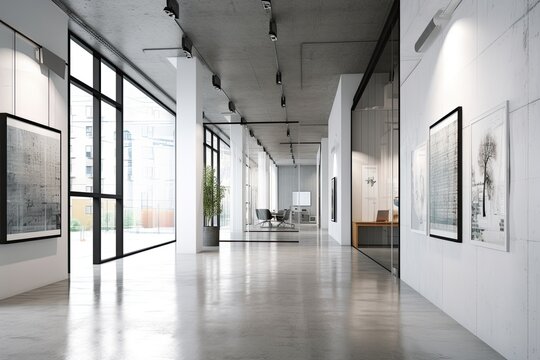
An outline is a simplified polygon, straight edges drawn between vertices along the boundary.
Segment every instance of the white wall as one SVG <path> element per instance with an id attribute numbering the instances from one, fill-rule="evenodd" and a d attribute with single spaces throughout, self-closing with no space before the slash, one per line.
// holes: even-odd
<path id="1" fill-rule="evenodd" d="M 352 226 L 351 219 L 351 109 L 354 95 L 362 78 L 362 74 L 345 74 L 341 76 L 334 100 L 328 123 L 328 182 L 331 178 L 336 177 L 337 185 L 337 222 L 330 221 L 330 210 L 328 210 L 327 218 L 329 222 L 328 230 L 329 236 L 342 245 L 351 245 L 351 230 Z M 330 189 L 328 185 L 327 197 L 329 206 L 331 206 L 331 198 Z"/>
<path id="2" fill-rule="evenodd" d="M 540 141 L 540 7 L 537 0 L 464 0 L 454 14 L 453 18 L 427 50 L 420 56 L 413 52 L 414 42 L 437 9 L 446 5 L 449 1 L 433 1 L 403 0 L 401 4 L 401 176 L 402 191 L 401 242 L 401 276 L 403 280 L 508 359 L 540 359 L 540 228 L 537 223 L 540 212 Z M 463 106 L 463 165 L 464 177 L 463 198 L 464 242 L 459 244 L 428 237 L 410 232 L 410 192 L 411 152 L 419 144 L 427 140 L 428 126 L 457 106 Z M 469 191 L 467 176 L 470 166 L 470 121 L 507 100 L 509 101 L 510 147 L 510 166 L 511 176 L 509 212 L 510 252 L 503 252 L 475 246 L 470 242 Z"/>
<path id="3" fill-rule="evenodd" d="M 310 192 L 311 196 L 311 207 L 305 207 L 313 216 L 317 216 L 317 205 L 316 203 L 318 195 L 317 182 L 317 167 L 314 165 L 299 165 L 295 166 L 278 166 L 278 209 L 289 209 L 294 207 L 292 193 L 297 191 L 306 192 Z"/>
<path id="4" fill-rule="evenodd" d="M 15 65 L 13 70 L 13 43 L 9 44 L 10 32 L 4 25 L 0 25 L 0 100 L 0 112 L 7 112 L 62 130 L 62 236 L 57 238 L 5 245 L 0 245 L 0 299 L 68 278 L 67 268 L 68 258 L 67 243 L 69 227 L 68 222 L 68 192 L 67 81 L 35 62 L 30 55 L 33 48 L 19 38 L 17 42 L 17 53 Z M 67 17 L 51 1 L 29 0 L 3 1 L 0 5 L 0 19 L 38 43 L 54 52 L 63 59 L 67 59 L 67 32 L 68 28 Z M 15 88 L 18 96 L 12 96 Z M 18 76 L 12 76 L 14 70 Z"/>

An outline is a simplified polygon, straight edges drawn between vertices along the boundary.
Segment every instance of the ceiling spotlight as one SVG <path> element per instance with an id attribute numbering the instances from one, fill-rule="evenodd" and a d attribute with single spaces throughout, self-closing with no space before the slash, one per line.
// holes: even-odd
<path id="1" fill-rule="evenodd" d="M 179 7 L 178 1 L 176 0 L 167 0 L 166 2 L 166 6 L 163 10 L 169 17 L 173 18 L 178 19 Z"/>
<path id="2" fill-rule="evenodd" d="M 282 79 L 281 72 L 278 70 L 276 74 L 276 84 L 281 85 L 282 83 Z"/>
<path id="3" fill-rule="evenodd" d="M 290 137 L 290 130 L 288 126 L 287 129 L 286 133 L 287 137 Z"/>
<path id="4" fill-rule="evenodd" d="M 182 39 L 182 49 L 184 52 L 187 58 L 192 58 L 192 46 L 193 46 L 191 41 L 187 36 L 183 36 Z"/>
<path id="5" fill-rule="evenodd" d="M 212 84 L 216 90 L 221 90 L 221 82 L 220 78 L 216 75 L 212 75 Z"/>
<path id="6" fill-rule="evenodd" d="M 251 137 L 254 137 L 254 133 L 252 129 L 249 129 L 249 133 Z"/>
<path id="7" fill-rule="evenodd" d="M 228 106 L 229 110 L 234 113 L 235 112 L 236 112 L 235 104 L 231 101 L 229 101 Z"/>
<path id="8" fill-rule="evenodd" d="M 260 146 L 262 145 L 260 140 L 258 138 L 257 140 L 257 145 Z"/>
<path id="9" fill-rule="evenodd" d="M 270 20 L 269 29 L 269 35 L 271 40 L 275 42 L 278 38 L 277 37 L 277 26 L 275 21 L 272 19 Z"/>
<path id="10" fill-rule="evenodd" d="M 240 121 L 242 124 L 246 124 L 247 122 L 244 117 L 241 117 Z"/>
<path id="11" fill-rule="evenodd" d="M 286 106 L 286 99 L 284 95 L 282 95 L 281 100 L 281 107 L 285 108 Z"/>
<path id="12" fill-rule="evenodd" d="M 265 10 L 270 10 L 271 8 L 271 0 L 260 0 L 262 1 L 262 5 Z"/>
<path id="13" fill-rule="evenodd" d="M 266 149 L 267 148 L 263 147 L 263 150 L 266 154 Z"/>

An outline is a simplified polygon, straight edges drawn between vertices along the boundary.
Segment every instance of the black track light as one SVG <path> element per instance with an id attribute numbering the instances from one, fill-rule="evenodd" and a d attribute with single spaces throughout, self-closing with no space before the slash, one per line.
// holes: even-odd
<path id="1" fill-rule="evenodd" d="M 263 147 L 263 151 L 266 153 L 267 152 L 265 147 Z"/>
<path id="2" fill-rule="evenodd" d="M 286 106 L 286 99 L 284 95 L 282 95 L 281 100 L 281 107 L 285 108 Z"/>
<path id="3" fill-rule="evenodd" d="M 240 121 L 242 124 L 246 124 L 247 122 L 244 117 L 241 117 Z"/>
<path id="4" fill-rule="evenodd" d="M 231 113 L 232 111 L 233 113 L 236 112 L 235 104 L 231 101 L 229 101 L 228 106 L 228 107 Z"/>
<path id="5" fill-rule="evenodd" d="M 261 142 L 258 138 L 257 140 L 257 145 L 260 146 L 261 146 Z"/>
<path id="6" fill-rule="evenodd" d="M 290 130 L 288 126 L 287 129 L 286 133 L 287 137 L 290 137 Z"/>
<path id="7" fill-rule="evenodd" d="M 277 71 L 276 76 L 276 84 L 281 85 L 282 83 L 282 76 L 280 71 Z"/>
<path id="8" fill-rule="evenodd" d="M 249 129 L 249 131 L 250 137 L 254 137 L 254 133 L 252 129 Z"/>
<path id="9" fill-rule="evenodd" d="M 265 10 L 270 10 L 271 8 L 271 0 L 260 0 L 262 1 L 262 5 Z"/>
<path id="10" fill-rule="evenodd" d="M 166 2 L 166 6 L 163 10 L 169 17 L 173 18 L 178 19 L 179 9 L 179 5 L 177 0 L 167 0 Z"/>
<path id="11" fill-rule="evenodd" d="M 269 29 L 269 35 L 271 40 L 274 41 L 274 42 L 278 40 L 277 35 L 277 26 L 275 21 L 273 19 L 270 20 Z"/>
<path id="12" fill-rule="evenodd" d="M 192 46 L 193 46 L 191 41 L 187 36 L 183 36 L 182 39 L 182 49 L 184 52 L 187 58 L 192 58 Z"/>
<path id="13" fill-rule="evenodd" d="M 212 75 L 212 84 L 216 90 L 221 90 L 221 82 L 220 78 L 216 75 Z"/>

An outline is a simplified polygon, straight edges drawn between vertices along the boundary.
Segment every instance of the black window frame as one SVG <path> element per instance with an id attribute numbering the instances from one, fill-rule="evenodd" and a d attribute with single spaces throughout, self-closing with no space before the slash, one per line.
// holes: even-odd
<path id="1" fill-rule="evenodd" d="M 68 165 L 68 170 L 70 177 L 68 196 L 71 204 L 71 198 L 81 198 L 92 199 L 93 213 L 93 220 L 92 224 L 93 232 L 93 264 L 98 265 L 175 242 L 176 238 L 176 231 L 172 240 L 127 253 L 123 249 L 124 241 L 123 212 L 124 158 L 123 153 L 124 147 L 123 88 L 124 80 L 130 83 L 176 118 L 175 112 L 125 73 L 112 62 L 74 33 L 68 32 L 68 117 L 70 122 L 68 126 L 68 136 L 71 145 L 71 89 L 72 85 L 92 96 L 93 100 L 92 129 L 90 134 L 85 128 L 85 136 L 92 137 L 92 147 L 93 177 L 92 192 L 76 191 L 71 191 L 71 161 Z M 102 101 L 116 109 L 116 149 L 115 153 L 116 177 L 116 189 L 114 194 L 102 193 L 101 188 L 101 105 Z M 116 200 L 115 213 L 116 245 L 115 256 L 101 259 L 101 202 L 104 198 Z M 91 86 L 71 75 L 70 66 L 71 40 L 89 52 L 93 58 L 93 85 Z M 102 62 L 116 72 L 116 99 L 111 98 L 101 92 L 101 66 Z M 68 273 L 71 269 L 71 232 L 68 241 Z M 68 223 L 71 223 L 71 211 L 68 211 Z M 71 160 L 71 146 L 69 152 L 68 157 Z M 176 175 L 174 182 L 176 189 Z M 175 121 L 175 132 L 177 131 Z"/>
<path id="2" fill-rule="evenodd" d="M 207 127 L 204 127 L 203 155 L 204 159 L 203 161 L 204 167 L 211 166 L 214 170 L 216 174 L 219 183 L 221 183 L 221 173 L 220 169 L 221 157 L 221 142 L 225 143 L 215 132 L 211 130 Z M 215 216 L 212 220 L 209 226 L 215 226 L 220 227 L 221 223 L 220 216 Z M 207 156 L 208 150 L 212 155 L 209 163 Z M 206 220 L 204 222 L 204 226 L 207 226 Z M 217 159 L 217 163 L 215 163 L 214 159 Z M 211 137 L 208 140 L 208 135 Z M 217 144 L 217 146 L 213 145 Z"/>

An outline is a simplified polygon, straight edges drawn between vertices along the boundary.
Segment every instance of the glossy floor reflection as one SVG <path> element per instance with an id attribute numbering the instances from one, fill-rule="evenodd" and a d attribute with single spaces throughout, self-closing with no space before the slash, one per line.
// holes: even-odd
<path id="1" fill-rule="evenodd" d="M 93 268 L 95 272 L 73 276 L 70 282 L 64 281 L 8 299 L 0 302 L 0 359 L 190 359 L 498 359 L 499 355 L 415 292 L 363 255 L 349 247 L 341 247 L 314 232 L 305 231 L 297 235 L 300 243 L 223 243 L 219 252 L 175 256 L 174 244 Z"/>

